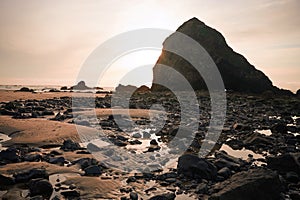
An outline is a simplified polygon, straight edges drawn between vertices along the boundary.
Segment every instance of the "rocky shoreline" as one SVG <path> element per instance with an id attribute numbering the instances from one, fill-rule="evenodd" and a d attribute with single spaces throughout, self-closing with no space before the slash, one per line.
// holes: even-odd
<path id="1" fill-rule="evenodd" d="M 9 131 L 3 119 L 0 126 L 1 133 L 9 137 L 1 143 L 3 147 L 0 153 L 0 195 L 2 199 L 150 199 L 154 200 L 163 199 L 256 199 L 300 199 L 300 193 L 300 117 L 300 99 L 296 97 L 251 95 L 232 93 L 227 93 L 227 112 L 225 124 L 221 134 L 212 152 L 204 158 L 200 158 L 198 154 L 209 125 L 210 113 L 210 99 L 208 93 L 198 93 L 199 108 L 200 112 L 199 119 L 192 119 L 184 126 L 188 128 L 190 124 L 197 123 L 199 126 L 191 143 L 183 154 L 172 165 L 167 165 L 172 159 L 162 159 L 162 153 L 166 151 L 172 157 L 180 147 L 169 148 L 168 144 L 176 135 L 181 122 L 180 104 L 172 94 L 164 93 L 151 93 L 135 94 L 131 99 L 129 108 L 133 110 L 142 109 L 150 109 L 153 104 L 162 104 L 166 111 L 166 122 L 161 130 L 154 129 L 159 125 L 154 121 L 160 118 L 160 114 L 155 118 L 140 116 L 133 117 L 133 123 L 142 127 L 138 130 L 121 130 L 112 114 L 98 115 L 99 121 L 94 121 L 89 118 L 78 118 L 78 113 L 85 111 L 72 108 L 72 98 L 68 97 L 34 100 L 18 100 L 0 103 L 0 113 L 9 120 L 15 120 L 19 122 L 30 123 L 34 120 L 42 120 L 46 123 L 55 122 L 55 126 L 72 125 L 76 124 L 88 128 L 95 128 L 101 126 L 110 142 L 134 156 L 141 156 L 150 155 L 149 159 L 156 162 L 155 170 L 143 171 L 144 173 L 126 172 L 112 168 L 105 160 L 94 159 L 92 153 L 99 150 L 105 157 L 114 158 L 118 163 L 127 162 L 125 158 L 111 151 L 109 146 L 98 146 L 91 142 L 87 144 L 81 143 L 77 135 L 73 137 L 69 135 L 61 140 L 46 140 L 40 143 L 22 143 L 22 130 L 12 130 L 11 125 Z M 95 102 L 96 109 L 111 109 L 111 96 L 102 97 L 96 97 Z M 49 132 L 48 137 L 54 137 L 55 132 Z M 31 134 L 34 138 L 34 132 L 29 132 L 27 136 Z M 85 96 L 78 99 L 84 101 Z"/>

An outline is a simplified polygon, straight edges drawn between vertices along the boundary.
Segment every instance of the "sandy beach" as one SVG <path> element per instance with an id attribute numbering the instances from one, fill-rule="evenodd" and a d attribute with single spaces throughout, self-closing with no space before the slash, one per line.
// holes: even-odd
<path id="1" fill-rule="evenodd" d="M 64 97 L 70 97 L 74 96 L 79 97 L 89 97 L 92 95 L 96 97 L 102 97 L 106 95 L 104 94 L 99 94 L 83 93 L 63 92 L 41 92 L 37 93 L 29 92 L 13 91 L 5 90 L 0 90 L 0 102 L 4 102 L 18 100 L 35 99 L 39 100 L 44 99 L 48 99 Z"/>

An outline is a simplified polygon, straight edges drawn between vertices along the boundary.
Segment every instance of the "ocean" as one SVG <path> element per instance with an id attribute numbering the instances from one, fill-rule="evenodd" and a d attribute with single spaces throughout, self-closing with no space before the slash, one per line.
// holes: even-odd
<path id="1" fill-rule="evenodd" d="M 11 91 L 19 90 L 23 87 L 29 87 L 27 88 L 32 89 L 36 92 L 49 92 L 49 91 L 54 89 L 55 90 L 59 90 L 64 86 L 60 85 L 0 85 L 0 90 L 13 90 Z M 104 89 L 100 91 L 113 91 L 116 89 L 113 87 L 101 87 Z M 84 90 L 87 92 L 88 92 L 88 90 Z M 94 91 L 96 90 L 92 90 L 90 91 Z M 70 87 L 69 85 L 68 88 Z M 97 89 L 96 91 L 98 91 Z"/>

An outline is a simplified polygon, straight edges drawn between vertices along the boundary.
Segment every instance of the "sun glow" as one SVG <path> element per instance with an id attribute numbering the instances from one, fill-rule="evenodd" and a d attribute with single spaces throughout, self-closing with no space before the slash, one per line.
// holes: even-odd
<path id="1" fill-rule="evenodd" d="M 138 86 L 145 85 L 150 86 L 153 78 L 153 74 L 152 69 L 161 53 L 161 50 L 141 50 L 132 52 L 121 57 L 111 64 L 100 79 L 98 85 L 102 86 L 106 86 L 115 87 L 119 84 L 128 85 L 134 85 Z M 131 78 L 124 78 L 125 76 L 129 76 Z"/>

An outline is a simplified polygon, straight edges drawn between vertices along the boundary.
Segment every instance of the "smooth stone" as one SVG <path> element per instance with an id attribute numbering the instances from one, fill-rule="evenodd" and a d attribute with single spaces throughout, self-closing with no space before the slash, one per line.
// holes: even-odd
<path id="1" fill-rule="evenodd" d="M 51 184 L 48 180 L 44 179 L 34 179 L 29 182 L 29 186 L 30 196 L 42 195 L 44 197 L 50 197 L 53 191 L 53 188 Z"/>
<path id="2" fill-rule="evenodd" d="M 205 159 L 199 157 L 195 155 L 190 154 L 186 154 L 180 157 L 179 156 L 177 168 L 178 174 L 182 174 L 190 178 L 200 179 L 215 180 L 217 176 L 217 170 L 216 166 Z"/>
<path id="3" fill-rule="evenodd" d="M 176 197 L 177 196 L 173 193 L 166 193 L 168 194 L 163 194 L 154 196 L 149 199 L 150 200 L 174 200 Z"/>

